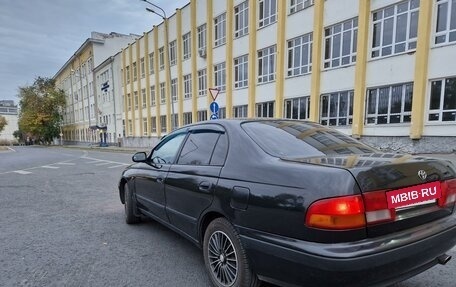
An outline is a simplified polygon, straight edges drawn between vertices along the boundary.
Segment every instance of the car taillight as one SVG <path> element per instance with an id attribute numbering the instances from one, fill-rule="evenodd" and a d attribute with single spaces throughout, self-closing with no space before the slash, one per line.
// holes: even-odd
<path id="1" fill-rule="evenodd" d="M 306 217 L 306 225 L 310 227 L 316 228 L 336 230 L 353 229 L 365 227 L 366 223 L 363 199 L 361 195 L 356 195 L 354 196 L 349 196 L 325 199 L 314 202 L 308 209 Z"/>
<path id="2" fill-rule="evenodd" d="M 438 204 L 440 207 L 444 207 L 448 205 L 452 204 L 456 202 L 456 179 L 450 179 L 452 180 L 448 180 L 441 182 L 441 190 L 442 194 L 440 199 L 438 199 Z"/>
<path id="3" fill-rule="evenodd" d="M 395 218 L 395 210 L 387 208 L 387 203 L 385 191 L 368 192 L 362 195 L 347 196 L 325 199 L 314 202 L 308 209 L 306 217 L 306 225 L 310 227 L 323 229 L 338 230 L 362 228 L 374 224 L 387 221 L 393 221 Z"/>

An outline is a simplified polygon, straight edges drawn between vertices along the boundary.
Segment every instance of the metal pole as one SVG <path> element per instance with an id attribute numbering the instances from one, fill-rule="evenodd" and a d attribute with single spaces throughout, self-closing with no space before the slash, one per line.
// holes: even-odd
<path id="1" fill-rule="evenodd" d="M 174 101 L 172 97 L 172 88 L 171 83 L 172 79 L 171 77 L 170 58 L 169 44 L 168 23 L 166 13 L 161 7 L 150 2 L 146 0 L 140 0 L 144 2 L 145 2 L 158 9 L 164 14 L 162 15 L 161 15 L 154 10 L 149 8 L 146 8 L 147 11 L 155 14 L 159 16 L 163 19 L 165 30 L 165 47 L 167 48 L 166 55 L 167 55 L 168 67 L 167 71 L 169 80 L 167 84 L 168 86 L 170 105 L 171 103 L 171 114 L 172 112 L 171 119 L 171 130 L 175 129 L 175 124 Z"/>

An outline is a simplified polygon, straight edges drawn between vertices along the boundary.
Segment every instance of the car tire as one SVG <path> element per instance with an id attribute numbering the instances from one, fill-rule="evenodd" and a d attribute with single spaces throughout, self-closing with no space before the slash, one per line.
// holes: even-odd
<path id="1" fill-rule="evenodd" d="M 232 225 L 225 218 L 217 218 L 210 223 L 205 233 L 203 245 L 203 252 L 206 269 L 214 286 L 221 287 L 241 287 L 239 286 L 254 287 L 259 286 L 260 282 L 255 274 L 250 269 L 246 254 L 242 246 L 239 235 Z"/>
<path id="2" fill-rule="evenodd" d="M 140 222 L 140 217 L 136 215 L 136 203 L 133 197 L 133 195 L 128 186 L 128 184 L 125 184 L 124 189 L 125 202 L 124 206 L 125 210 L 125 219 L 127 224 L 134 224 Z"/>

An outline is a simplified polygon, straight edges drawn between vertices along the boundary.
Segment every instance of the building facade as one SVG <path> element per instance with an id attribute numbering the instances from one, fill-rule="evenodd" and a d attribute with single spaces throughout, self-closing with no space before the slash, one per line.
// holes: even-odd
<path id="1" fill-rule="evenodd" d="M 15 131 L 19 130 L 18 125 L 18 106 L 14 104 L 14 101 L 10 100 L 0 100 L 0 115 L 6 119 L 7 123 L 3 130 L 0 133 L 0 142 L 3 144 L 12 144 L 18 141 L 14 136 Z"/>
<path id="2" fill-rule="evenodd" d="M 123 96 L 126 138 L 149 137 L 159 138 L 177 126 L 208 119 L 211 114 L 209 107 L 212 100 L 207 88 L 218 88 L 219 117 L 270 117 L 308 119 L 337 129 L 352 136 L 381 147 L 417 152 L 454 151 L 456 144 L 456 70 L 453 63 L 456 58 L 456 2 L 449 0 L 343 0 L 229 0 L 225 1 L 193 0 L 163 23 L 155 27 L 122 51 Z M 169 27 L 167 42 L 165 24 Z"/>
<path id="3" fill-rule="evenodd" d="M 100 141 L 100 127 L 99 116 L 103 115 L 99 113 L 96 92 L 96 80 L 93 70 L 105 60 L 119 52 L 121 48 L 134 41 L 138 36 L 136 35 L 126 35 L 115 33 L 106 34 L 95 32 L 91 32 L 91 38 L 87 39 L 73 55 L 55 75 L 56 86 L 64 90 L 67 96 L 66 100 L 67 104 L 63 116 L 63 121 L 62 132 L 65 143 L 94 143 Z"/>

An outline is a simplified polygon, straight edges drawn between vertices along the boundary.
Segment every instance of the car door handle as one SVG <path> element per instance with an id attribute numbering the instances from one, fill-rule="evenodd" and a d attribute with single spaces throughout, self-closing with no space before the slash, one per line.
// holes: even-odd
<path id="1" fill-rule="evenodd" d="M 163 184 L 164 182 L 164 178 L 160 177 L 157 177 L 156 182 L 157 180 L 157 183 Z"/>
<path id="2" fill-rule="evenodd" d="M 204 181 L 199 184 L 199 190 L 202 192 L 211 192 L 212 188 L 212 183 Z"/>

